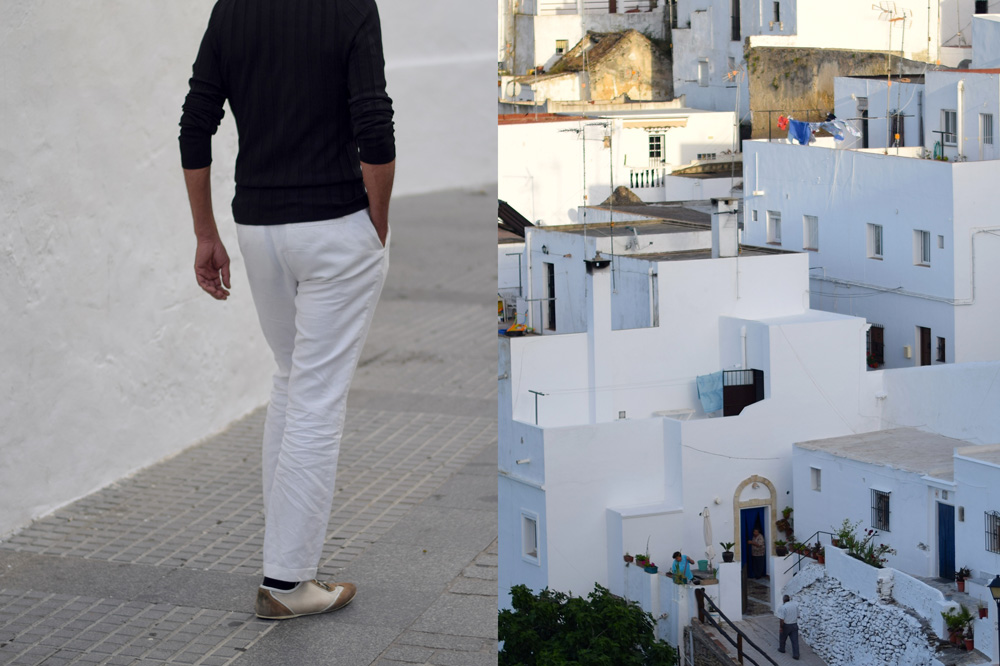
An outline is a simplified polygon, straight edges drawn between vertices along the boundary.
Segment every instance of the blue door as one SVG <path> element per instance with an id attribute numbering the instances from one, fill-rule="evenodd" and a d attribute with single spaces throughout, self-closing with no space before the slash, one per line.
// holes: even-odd
<path id="1" fill-rule="evenodd" d="M 766 544 L 768 537 L 765 527 L 766 521 L 766 515 L 764 507 L 741 509 L 741 542 L 742 564 L 749 578 L 759 578 L 766 575 L 766 549 L 764 561 L 755 563 L 751 560 L 751 548 L 747 542 L 753 537 L 753 529 L 758 529 L 764 537 Z"/>
<path id="2" fill-rule="evenodd" d="M 954 579 L 955 569 L 955 525 L 954 506 L 938 502 L 937 506 L 938 510 L 938 545 L 939 577 L 946 579 Z"/>

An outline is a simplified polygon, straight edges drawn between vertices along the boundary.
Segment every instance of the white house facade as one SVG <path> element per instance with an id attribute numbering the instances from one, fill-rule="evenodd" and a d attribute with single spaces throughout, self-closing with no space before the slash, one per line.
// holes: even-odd
<path id="1" fill-rule="evenodd" d="M 792 443 L 815 434 L 830 436 L 877 428 L 876 403 L 863 363 L 865 323 L 858 318 L 808 309 L 808 262 L 802 254 L 755 254 L 747 247 L 739 257 L 683 252 L 674 257 L 619 257 L 612 264 L 591 263 L 586 276 L 586 297 L 577 305 L 587 313 L 585 332 L 500 339 L 500 604 L 513 583 L 585 593 L 597 582 L 624 593 L 620 551 L 649 552 L 655 561 L 667 567 L 671 551 L 680 550 L 697 559 L 706 559 L 711 544 L 717 561 L 720 541 L 735 541 L 737 561 L 741 552 L 741 523 L 747 512 L 758 511 L 769 543 L 769 570 L 773 565 L 773 524 L 791 493 L 789 459 Z M 615 331 L 612 322 L 615 273 L 636 272 L 639 261 L 656 266 L 659 319 L 654 325 Z M 697 377 L 729 370 L 720 381 L 759 387 L 758 398 L 732 417 L 706 411 L 698 396 Z M 590 237 L 574 261 L 596 258 L 596 241 Z M 716 543 L 705 544 L 705 508 L 709 510 Z M 870 405 L 865 416 L 857 406 Z"/>
<path id="2" fill-rule="evenodd" d="M 540 122 L 531 114 L 520 116 L 502 116 L 498 132 L 499 196 L 539 226 L 583 223 L 577 208 L 602 203 L 618 185 L 629 187 L 645 201 L 684 201 L 729 196 L 739 179 L 732 180 L 724 168 L 722 178 L 696 178 L 672 175 L 673 169 L 701 162 L 740 159 L 732 153 L 736 144 L 733 114 L 678 109 L 644 113 L 605 111 L 599 117 L 542 115 Z"/>
<path id="3" fill-rule="evenodd" d="M 875 330 L 873 346 L 874 364 L 892 367 L 1000 359 L 1000 340 L 993 332 L 1000 323 L 1000 277 L 994 257 L 1000 257 L 1000 229 L 989 212 L 996 204 L 992 185 L 1000 176 L 1000 160 L 951 162 L 915 158 L 919 148 L 896 149 L 838 150 L 833 148 L 753 141 L 745 143 L 744 241 L 804 252 L 809 256 L 812 307 L 865 317 Z"/>

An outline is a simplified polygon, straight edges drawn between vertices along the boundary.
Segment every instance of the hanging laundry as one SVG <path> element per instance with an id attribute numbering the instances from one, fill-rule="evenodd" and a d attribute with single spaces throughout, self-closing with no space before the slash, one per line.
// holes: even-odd
<path id="1" fill-rule="evenodd" d="M 696 381 L 698 396 L 703 408 L 706 413 L 714 412 L 723 408 L 723 372 L 719 371 L 711 374 L 696 377 Z"/>
<path id="2" fill-rule="evenodd" d="M 789 119 L 785 115 L 780 115 L 778 119 L 777 124 L 779 130 L 786 131 L 788 128 Z"/>
<path id="3" fill-rule="evenodd" d="M 844 121 L 836 118 L 831 115 L 825 122 L 819 124 L 819 129 L 823 129 L 833 135 L 835 139 L 841 141 L 845 139 L 845 133 L 848 133 L 855 137 L 860 137 L 861 133 L 851 125 Z"/>
<path id="4" fill-rule="evenodd" d="M 802 145 L 808 145 L 812 138 L 812 132 L 811 123 L 804 122 L 795 120 L 790 118 L 789 121 L 788 137 Z"/>

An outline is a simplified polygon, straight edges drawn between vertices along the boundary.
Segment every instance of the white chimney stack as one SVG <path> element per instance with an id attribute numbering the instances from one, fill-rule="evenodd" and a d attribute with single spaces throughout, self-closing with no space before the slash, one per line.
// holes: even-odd
<path id="1" fill-rule="evenodd" d="M 712 215 L 711 227 L 712 235 L 712 258 L 729 257 L 734 257 L 738 255 L 739 244 L 738 225 L 738 198 L 712 198 L 717 210 Z"/>

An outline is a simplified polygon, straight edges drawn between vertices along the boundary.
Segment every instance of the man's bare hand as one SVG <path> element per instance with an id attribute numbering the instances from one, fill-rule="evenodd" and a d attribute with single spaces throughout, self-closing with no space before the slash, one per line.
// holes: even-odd
<path id="1" fill-rule="evenodd" d="M 202 289 L 217 300 L 226 300 L 231 289 L 230 278 L 230 259 L 221 239 L 216 238 L 209 240 L 198 239 L 195 262 L 195 271 L 197 280 Z"/>

